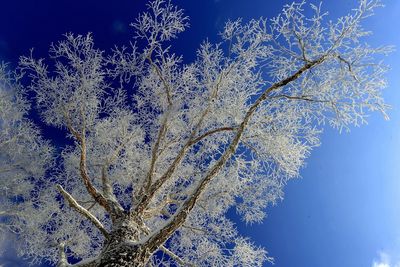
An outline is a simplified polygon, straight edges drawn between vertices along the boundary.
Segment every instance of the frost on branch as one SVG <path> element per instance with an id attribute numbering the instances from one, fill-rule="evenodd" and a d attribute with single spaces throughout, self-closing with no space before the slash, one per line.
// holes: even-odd
<path id="1" fill-rule="evenodd" d="M 26 118 L 30 106 L 23 94 L 21 85 L 19 81 L 20 76 L 9 71 L 6 64 L 1 63 L 0 68 L 0 223 L 0 236 L 7 236 L 9 232 L 17 233 L 24 237 L 24 233 L 31 231 L 36 232 L 37 223 L 43 220 L 29 221 L 38 213 L 36 208 L 40 197 L 43 193 L 38 186 L 40 184 L 44 186 L 46 182 L 44 177 L 47 169 L 52 165 L 53 150 L 49 142 L 45 141 L 40 135 L 40 131 L 31 121 Z M 24 254 L 30 254 L 24 248 Z M 32 238 L 26 235 L 27 240 Z"/>
<path id="2" fill-rule="evenodd" d="M 184 31 L 188 26 L 187 22 L 188 18 L 183 15 L 183 10 L 177 8 L 176 6 L 172 5 L 170 1 L 156 0 L 148 3 L 148 8 L 150 12 L 145 12 L 139 15 L 135 22 L 131 24 L 137 31 L 136 33 L 138 37 L 146 39 L 149 43 L 153 45 L 158 42 L 162 42 L 174 38 L 176 38 L 179 33 Z"/>
<path id="3" fill-rule="evenodd" d="M 29 161 L 36 173 L 15 172 L 1 180 L 12 185 L 15 178 L 25 182 L 11 190 L 9 205 L 22 207 L 12 224 L 20 239 L 19 252 L 35 261 L 45 258 L 64 267 L 71 256 L 84 260 L 78 266 L 259 266 L 266 260 L 272 261 L 265 251 L 240 235 L 226 211 L 233 209 L 248 224 L 264 221 L 266 208 L 283 198 L 283 189 L 288 180 L 297 177 L 312 149 L 319 144 L 319 136 L 325 123 L 340 130 L 364 123 L 368 112 L 379 111 L 385 114 L 386 107 L 380 92 L 386 86 L 384 76 L 386 68 L 379 60 L 381 56 L 391 51 L 390 47 L 371 48 L 362 39 L 369 34 L 360 23 L 381 4 L 377 1 L 362 1 L 351 14 L 330 22 L 321 7 L 300 2 L 286 5 L 279 15 L 271 19 L 255 19 L 245 23 L 240 20 L 229 21 L 221 33 L 221 43 L 215 44 L 206 41 L 200 44 L 195 62 L 185 64 L 182 56 L 173 53 L 166 43 L 188 27 L 183 11 L 163 0 L 156 0 L 148 3 L 148 8 L 132 25 L 136 31 L 135 37 L 143 39 L 145 45 L 132 44 L 128 47 L 115 47 L 108 54 L 95 48 L 92 35 L 66 34 L 64 40 L 50 46 L 50 59 L 35 59 L 33 55 L 21 58 L 20 69 L 32 80 L 29 86 L 35 105 L 44 123 L 66 130 L 73 143 L 63 149 L 51 175 L 43 176 L 49 153 Z M 48 144 L 39 137 L 39 132 L 22 117 L 27 111 L 26 103 L 3 89 L 4 99 L 14 104 L 2 104 L 1 108 L 12 109 L 0 124 L 11 133 L 7 138 L 20 145 L 19 150 L 5 149 L 3 154 L 13 163 L 21 154 L 14 151 L 29 151 L 40 147 L 49 152 Z M 29 132 L 29 145 L 18 139 L 21 127 Z M 3 74 L 4 85 L 11 88 L 9 76 Z M 133 99 L 127 98 L 133 85 Z M 39 182 L 31 177 L 43 177 Z M 34 214 L 29 220 L 25 214 Z"/>
<path id="4" fill-rule="evenodd" d="M 15 79 L 18 79 L 13 74 L 7 71 L 7 67 L 3 62 L 0 66 L 0 125 L 1 129 L 0 136 L 0 155 L 1 159 L 0 164 L 1 186 L 1 190 L 9 190 L 8 194 L 18 194 L 25 195 L 29 192 L 30 188 L 23 188 L 25 179 L 32 177 L 41 178 L 44 174 L 48 163 L 51 158 L 51 148 L 48 142 L 44 141 L 40 136 L 40 131 L 26 118 L 29 108 L 29 104 L 25 99 L 21 91 L 21 87 Z"/>

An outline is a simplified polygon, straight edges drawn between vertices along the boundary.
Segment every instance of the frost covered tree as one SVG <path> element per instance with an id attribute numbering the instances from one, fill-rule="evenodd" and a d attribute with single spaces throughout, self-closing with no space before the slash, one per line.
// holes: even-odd
<path id="1" fill-rule="evenodd" d="M 51 46 L 49 60 L 35 59 L 33 55 L 22 57 L 16 74 L 9 73 L 2 67 L 0 87 L 0 138 L 1 228 L 15 232 L 18 238 L 17 248 L 20 255 L 29 258 L 33 263 L 48 260 L 59 266 L 69 266 L 72 258 L 83 259 L 73 266 L 260 266 L 271 259 L 264 250 L 239 234 L 232 221 L 226 214 L 228 209 L 234 209 L 246 223 L 263 222 L 266 207 L 283 198 L 283 188 L 289 179 L 296 177 L 313 147 L 319 145 L 319 135 L 325 123 L 340 130 L 364 123 L 367 111 L 385 111 L 386 107 L 381 96 L 385 83 L 384 75 L 386 68 L 379 60 L 381 55 L 390 52 L 390 47 L 371 47 L 362 40 L 371 33 L 363 29 L 361 23 L 381 3 L 375 0 L 362 0 L 350 14 L 330 22 L 320 6 L 300 2 L 285 6 L 279 15 L 271 19 L 259 19 L 244 23 L 240 20 L 228 21 L 221 33 L 221 42 L 215 45 L 205 41 L 199 47 L 196 60 L 189 64 L 172 52 L 168 42 L 188 27 L 188 20 L 180 9 L 162 0 L 153 0 L 132 25 L 139 42 L 128 47 L 116 47 L 108 54 L 95 48 L 92 36 L 66 34 L 64 40 Z M 57 155 L 40 135 L 39 129 L 26 119 L 28 105 L 22 94 L 22 87 L 27 88 L 43 123 L 62 129 L 72 141 Z M 30 78 L 29 85 L 21 86 L 20 75 Z"/>

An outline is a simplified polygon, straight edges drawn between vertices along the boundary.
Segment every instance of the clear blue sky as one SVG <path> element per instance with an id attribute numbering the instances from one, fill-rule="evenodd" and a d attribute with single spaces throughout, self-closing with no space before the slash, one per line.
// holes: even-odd
<path id="1" fill-rule="evenodd" d="M 353 128 L 349 134 L 327 129 L 322 137 L 322 146 L 314 151 L 302 173 L 302 178 L 289 182 L 284 201 L 268 210 L 269 215 L 264 224 L 249 226 L 239 224 L 240 229 L 258 244 L 264 246 L 276 260 L 275 267 L 400 267 L 400 96 L 399 89 L 400 61 L 399 52 L 394 52 L 385 60 L 392 68 L 388 75 L 389 86 L 385 92 L 385 96 L 392 109 L 388 112 L 392 120 L 386 121 L 377 113 L 370 117 L 369 124 L 360 128 Z M 44 57 L 51 42 L 55 42 L 66 32 L 83 33 L 92 32 L 98 47 L 108 50 L 112 45 L 127 43 L 131 37 L 131 29 L 127 26 L 144 6 L 144 0 L 121 0 L 117 1 L 95 0 L 80 1 L 76 0 L 2 1 L 0 15 L 0 60 L 10 61 L 15 64 L 19 55 L 28 53 L 30 47 L 35 47 L 35 55 Z M 176 49 L 188 60 L 193 58 L 199 43 L 206 38 L 217 41 L 217 33 L 228 18 L 242 17 L 246 20 L 255 17 L 276 15 L 287 0 L 274 1 L 256 0 L 175 0 L 176 4 L 185 9 L 191 20 L 191 28 L 180 36 Z M 376 33 L 367 41 L 373 45 L 391 44 L 400 47 L 400 0 L 385 0 L 386 7 L 377 11 L 375 16 L 369 19 L 364 26 Z M 333 18 L 346 13 L 355 5 L 355 0 L 326 0 L 323 5 Z M 46 133 L 54 137 L 54 143 L 62 142 L 51 129 L 45 129 Z M 17 265 L 2 265 L 7 267 L 24 265 Z"/>

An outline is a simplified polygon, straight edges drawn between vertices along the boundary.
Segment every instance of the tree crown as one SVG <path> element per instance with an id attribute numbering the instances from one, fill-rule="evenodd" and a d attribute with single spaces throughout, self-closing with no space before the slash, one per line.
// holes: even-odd
<path id="1" fill-rule="evenodd" d="M 143 39 L 145 46 L 116 47 L 108 53 L 95 48 L 92 35 L 66 34 L 63 40 L 51 46 L 48 60 L 35 59 L 33 55 L 21 57 L 18 73 L 9 73 L 3 64 L 0 69 L 0 173 L 3 225 L 19 235 L 19 253 L 30 258 L 33 263 L 46 259 L 66 265 L 69 257 L 86 259 L 101 256 L 107 251 L 104 244 L 113 244 L 116 233 L 124 227 L 130 228 L 132 235 L 127 236 L 123 246 L 144 248 L 149 259 L 145 264 L 166 266 L 171 263 L 200 266 L 261 266 L 263 261 L 271 259 L 264 250 L 240 235 L 226 213 L 233 207 L 246 223 L 263 222 L 266 207 L 283 197 L 283 187 L 289 179 L 296 177 L 313 147 L 319 145 L 319 135 L 325 123 L 341 130 L 364 123 L 367 112 L 387 110 L 380 91 L 385 87 L 385 65 L 377 61 L 377 56 L 391 52 L 391 47 L 372 48 L 361 40 L 370 33 L 362 28 L 361 21 L 371 15 L 381 2 L 362 0 L 352 14 L 339 18 L 336 22 L 328 21 L 320 6 L 300 2 L 285 6 L 281 14 L 271 19 L 262 18 L 244 23 L 240 20 L 228 21 L 221 33 L 221 43 L 215 44 L 205 41 L 199 47 L 196 60 L 188 65 L 182 57 L 172 53 L 166 43 L 188 27 L 188 19 L 179 8 L 162 0 L 153 0 L 132 25 L 137 38 Z M 26 117 L 29 107 L 21 92 L 27 89 L 34 95 L 34 104 L 44 123 L 65 130 L 74 143 L 64 148 L 53 166 L 54 154 L 49 142 L 44 140 L 39 131 Z M 26 86 L 20 82 L 19 74 L 29 77 L 31 83 Z M 311 8 L 312 16 L 305 16 L 304 8 Z M 128 99 L 133 86 L 133 98 Z"/>

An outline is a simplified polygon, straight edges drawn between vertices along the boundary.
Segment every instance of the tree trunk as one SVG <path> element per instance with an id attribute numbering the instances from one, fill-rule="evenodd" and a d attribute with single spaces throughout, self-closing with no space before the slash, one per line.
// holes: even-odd
<path id="1" fill-rule="evenodd" d="M 101 253 L 100 258 L 93 266 L 100 267 L 143 267 L 147 262 L 151 254 L 147 253 L 141 246 L 120 245 L 115 248 L 111 247 L 108 250 Z"/>
<path id="2" fill-rule="evenodd" d="M 114 222 L 113 229 L 109 234 L 109 238 L 105 241 L 102 252 L 100 254 L 96 259 L 89 261 L 84 261 L 76 265 L 80 267 L 140 267 L 145 266 L 149 258 L 152 254 L 151 251 L 146 250 L 143 244 L 133 245 L 132 242 L 137 241 L 139 237 L 140 230 L 138 228 L 138 224 L 134 223 L 132 217 L 127 216 Z"/>

